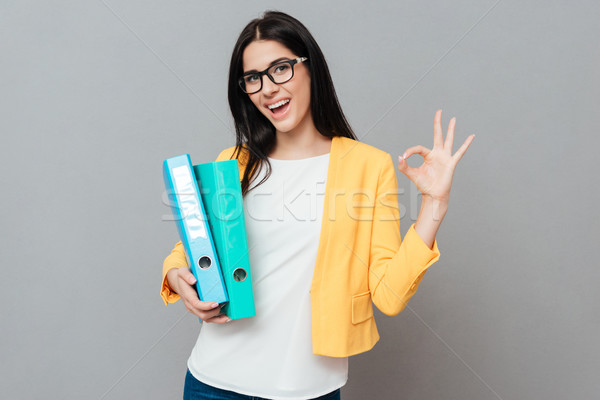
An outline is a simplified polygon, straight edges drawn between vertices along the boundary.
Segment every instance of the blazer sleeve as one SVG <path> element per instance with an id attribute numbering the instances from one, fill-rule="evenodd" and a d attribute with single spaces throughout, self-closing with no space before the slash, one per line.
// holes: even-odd
<path id="1" fill-rule="evenodd" d="M 382 312 L 388 315 L 395 315 L 402 311 L 409 300 L 415 293 L 427 269 L 439 259 L 440 255 L 436 238 L 431 250 L 415 231 L 413 222 L 402 241 L 400 234 L 400 219 L 398 207 L 398 187 L 395 169 L 391 156 L 387 154 L 380 169 L 376 193 L 376 203 L 374 207 L 369 265 L 369 288 L 374 303 Z"/>
<path id="2" fill-rule="evenodd" d="M 163 262 L 163 266 L 161 290 L 160 294 L 166 306 L 167 304 L 176 302 L 181 297 L 176 293 L 175 293 L 169 284 L 167 278 L 167 274 L 170 269 L 176 268 L 187 267 L 188 265 L 183 245 L 181 241 L 178 241 L 169 255 L 165 259 Z"/>
<path id="3" fill-rule="evenodd" d="M 188 267 L 186 256 L 183 244 L 180 240 L 175 245 L 170 254 L 164 259 L 163 264 L 161 288 L 160 294 L 166 306 L 179 300 L 180 296 L 176 293 L 173 290 L 170 286 L 166 277 L 169 270 L 175 268 Z M 229 148 L 222 151 L 217 158 L 216 161 L 221 161 L 230 159 L 233 148 Z"/>

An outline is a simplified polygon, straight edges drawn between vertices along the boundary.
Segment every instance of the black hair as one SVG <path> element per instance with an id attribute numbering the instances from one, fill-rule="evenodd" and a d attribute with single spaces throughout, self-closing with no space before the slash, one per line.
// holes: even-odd
<path id="1" fill-rule="evenodd" d="M 251 180 L 264 162 L 268 167 L 266 176 L 259 184 L 263 183 L 270 175 L 271 167 L 267 157 L 273 149 L 276 143 L 275 128 L 271 123 L 256 107 L 240 87 L 238 81 L 243 73 L 243 52 L 250 43 L 257 40 L 275 40 L 300 57 L 307 57 L 306 65 L 311 78 L 310 95 L 310 104 L 314 126 L 325 137 L 342 136 L 357 139 L 343 113 L 337 97 L 325 58 L 316 41 L 308 30 L 301 22 L 287 14 L 277 11 L 267 11 L 260 17 L 249 22 L 240 34 L 233 50 L 229 69 L 228 98 L 235 125 L 236 135 L 236 148 L 231 158 L 239 158 L 243 147 L 247 148 L 246 167 L 241 183 L 243 196 L 248 193 Z"/>

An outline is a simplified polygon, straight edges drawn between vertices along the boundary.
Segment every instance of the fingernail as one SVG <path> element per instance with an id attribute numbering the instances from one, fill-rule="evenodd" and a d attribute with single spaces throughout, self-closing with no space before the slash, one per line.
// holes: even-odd
<path id="1" fill-rule="evenodd" d="M 212 303 L 211 306 L 213 308 L 215 308 L 219 306 L 219 304 L 217 303 Z"/>
<path id="2" fill-rule="evenodd" d="M 228 323 L 231 322 L 231 318 L 227 318 L 228 319 L 224 322 Z"/>

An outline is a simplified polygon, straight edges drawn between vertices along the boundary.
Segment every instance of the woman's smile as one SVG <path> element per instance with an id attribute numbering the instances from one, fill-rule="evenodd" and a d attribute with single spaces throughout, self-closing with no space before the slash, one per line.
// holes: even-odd
<path id="1" fill-rule="evenodd" d="M 289 99 L 283 99 L 266 105 L 272 114 L 273 118 L 277 119 L 281 119 L 285 117 L 290 108 L 290 104 L 291 100 Z"/>

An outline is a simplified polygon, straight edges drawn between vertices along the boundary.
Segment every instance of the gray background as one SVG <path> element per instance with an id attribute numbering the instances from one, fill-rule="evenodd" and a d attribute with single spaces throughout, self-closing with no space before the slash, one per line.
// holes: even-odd
<path id="1" fill-rule="evenodd" d="M 332 0 L 323 3 L 291 1 L 12 1 L 0 2 L 1 251 L 2 259 L 0 392 L 3 398 L 179 399 L 187 360 L 200 326 L 181 304 L 165 307 L 158 295 L 162 261 L 177 239 L 174 222 L 162 220 L 170 212 L 163 202 L 162 159 L 186 152 L 197 162 L 212 161 L 220 150 L 235 143 L 226 98 L 226 76 L 231 49 L 242 26 L 265 9 L 277 8 L 295 15 L 308 26 L 326 54 L 342 105 L 361 140 L 396 156 L 412 145 L 431 146 L 434 110 L 442 107 L 444 131 L 451 116 L 458 117 L 455 150 L 470 133 L 478 135 L 456 171 L 449 212 L 438 235 L 442 258 L 430 271 L 407 309 L 395 318 L 377 315 L 382 338 L 373 351 L 351 358 L 349 383 L 343 388 L 343 399 L 587 399 L 599 397 L 600 275 L 597 264 L 598 214 L 597 165 L 600 73 L 599 2 L 485 0 L 368 2 Z M 415 187 L 398 171 L 403 210 L 402 234 L 416 218 Z"/>

